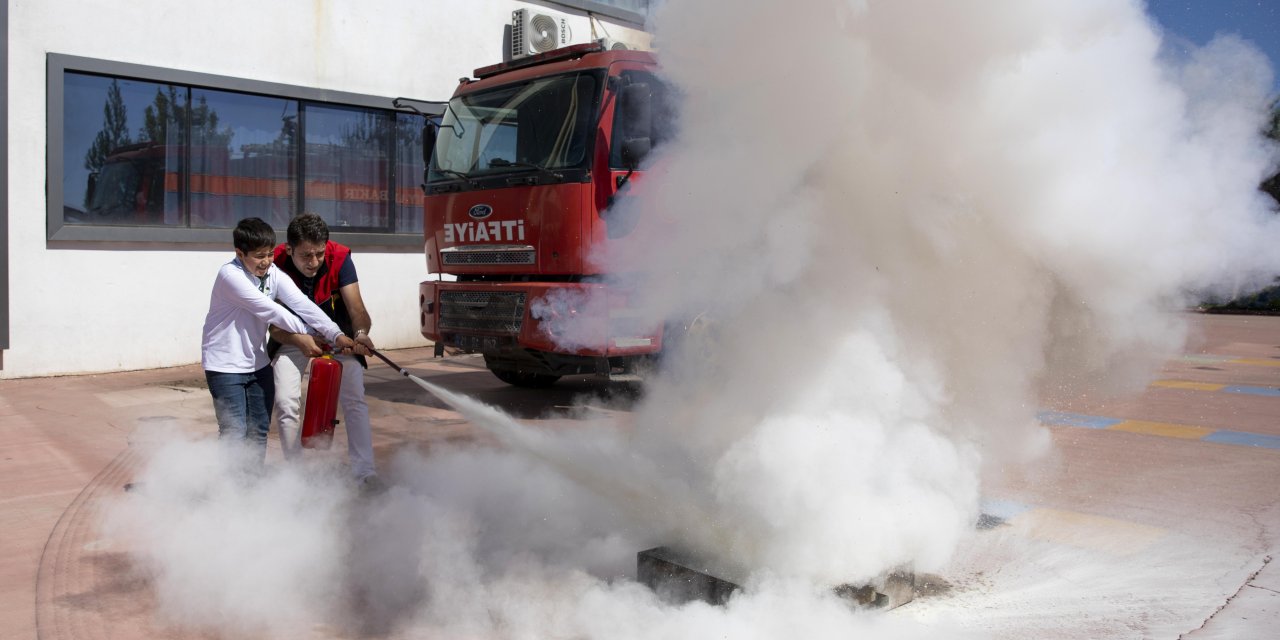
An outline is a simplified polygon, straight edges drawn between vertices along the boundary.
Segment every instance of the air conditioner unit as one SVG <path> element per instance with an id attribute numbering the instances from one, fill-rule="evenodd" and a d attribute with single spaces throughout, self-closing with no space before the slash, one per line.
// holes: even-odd
<path id="1" fill-rule="evenodd" d="M 522 8 L 512 11 L 511 32 L 511 59 L 517 59 L 567 46 L 572 42 L 571 29 L 567 17 L 550 12 Z"/>
<path id="2" fill-rule="evenodd" d="M 603 45 L 606 50 L 635 50 L 646 51 L 651 50 L 651 46 L 639 40 L 631 39 L 626 40 L 616 38 L 606 37 L 599 40 Z"/>
<path id="3" fill-rule="evenodd" d="M 601 42 L 606 50 L 631 50 L 638 49 L 638 47 L 634 45 L 621 40 L 610 38 L 601 38 L 599 41 Z"/>

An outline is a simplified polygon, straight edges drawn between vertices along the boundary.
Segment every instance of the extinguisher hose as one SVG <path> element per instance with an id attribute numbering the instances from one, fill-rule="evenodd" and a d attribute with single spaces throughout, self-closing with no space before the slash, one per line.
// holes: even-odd
<path id="1" fill-rule="evenodd" d="M 410 375 L 407 371 L 376 350 L 367 347 L 370 353 L 378 358 L 404 376 L 409 377 Z"/>

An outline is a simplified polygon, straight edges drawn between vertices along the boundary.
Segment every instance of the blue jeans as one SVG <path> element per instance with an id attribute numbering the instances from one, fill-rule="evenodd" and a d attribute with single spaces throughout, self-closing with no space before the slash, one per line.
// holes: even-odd
<path id="1" fill-rule="evenodd" d="M 269 365 L 252 373 L 226 373 L 205 370 L 205 375 L 214 404 L 220 439 L 256 446 L 261 456 L 265 455 L 274 395 L 274 379 L 272 367 Z"/>

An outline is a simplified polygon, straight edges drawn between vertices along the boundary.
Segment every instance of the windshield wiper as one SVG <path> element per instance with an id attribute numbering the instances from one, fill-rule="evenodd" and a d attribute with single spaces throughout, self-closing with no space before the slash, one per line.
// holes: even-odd
<path id="1" fill-rule="evenodd" d="M 501 158 L 491 158 L 488 163 L 488 167 L 506 167 L 527 168 L 536 170 L 557 180 L 563 180 L 563 174 L 548 169 L 538 164 L 516 161 L 512 161 Z"/>
<path id="2" fill-rule="evenodd" d="M 435 171 L 442 174 L 459 178 L 463 180 L 471 187 L 477 187 L 477 183 L 466 173 L 452 170 L 437 168 Z"/>

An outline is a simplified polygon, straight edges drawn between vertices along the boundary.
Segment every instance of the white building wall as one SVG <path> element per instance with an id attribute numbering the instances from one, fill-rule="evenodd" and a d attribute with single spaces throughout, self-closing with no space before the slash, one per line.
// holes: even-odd
<path id="1" fill-rule="evenodd" d="M 503 31 L 514 8 L 546 6 L 507 0 L 229 0 L 202 3 L 165 0 L 18 0 L 9 2 L 9 222 L 10 348 L 2 353 L 0 378 L 127 370 L 179 365 L 199 362 L 201 330 L 214 273 L 232 254 L 230 229 L 224 250 L 188 249 L 178 245 L 49 242 L 46 238 L 46 54 L 54 53 L 391 98 L 445 99 L 474 68 L 502 61 Z M 361 291 L 375 323 L 371 335 L 382 348 L 428 345 L 418 331 L 417 284 L 427 276 L 422 252 L 380 252 L 356 248 L 354 256 L 360 275 Z M 623 38 L 634 33 L 605 19 L 610 34 Z M 552 11 L 582 13 L 553 5 Z M 575 32 L 575 41 L 584 41 L 587 34 Z"/>

